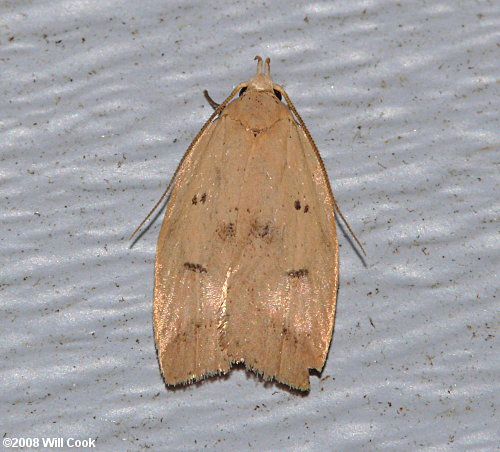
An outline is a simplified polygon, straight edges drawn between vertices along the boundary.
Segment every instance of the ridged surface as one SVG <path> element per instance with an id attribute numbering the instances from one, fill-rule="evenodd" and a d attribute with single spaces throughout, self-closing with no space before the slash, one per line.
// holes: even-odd
<path id="1" fill-rule="evenodd" d="M 0 118 L 2 218 L 0 295 L 2 340 L 0 382 L 2 435 L 6 437 L 97 437 L 97 451 L 136 450 L 247 450 L 414 450 L 491 451 L 499 444 L 495 395 L 498 387 L 497 331 L 499 251 L 496 218 L 498 214 L 498 54 L 499 5 L 494 2 L 449 1 L 365 2 L 208 2 L 20 1 L 1 3 L 0 32 L 2 113 Z M 284 86 L 308 126 L 324 158 L 337 201 L 369 253 L 364 265 L 339 227 L 340 274 L 336 321 L 331 350 L 321 378 L 311 377 L 311 394 L 300 397 L 275 384 L 266 385 L 240 368 L 228 376 L 173 391 L 164 389 L 153 344 L 152 307 L 154 254 L 163 212 L 130 250 L 127 238 L 163 191 L 182 154 L 211 112 L 201 92 L 205 87 L 218 102 L 254 71 L 254 55 L 270 56 L 273 80 Z"/>

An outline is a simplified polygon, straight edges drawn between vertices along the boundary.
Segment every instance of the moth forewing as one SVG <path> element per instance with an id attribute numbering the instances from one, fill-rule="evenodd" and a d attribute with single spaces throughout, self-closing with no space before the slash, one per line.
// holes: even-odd
<path id="1" fill-rule="evenodd" d="M 269 58 L 265 63 L 258 57 L 257 73 L 250 81 L 240 84 L 221 105 L 190 146 L 178 169 L 158 241 L 155 270 L 154 317 L 155 338 L 162 374 L 167 385 L 177 385 L 228 372 L 232 364 L 240 362 L 266 379 L 272 379 L 301 390 L 309 390 L 309 369 L 322 370 L 328 352 L 334 321 L 338 273 L 338 247 L 334 216 L 335 203 L 325 169 L 315 145 L 305 125 L 282 88 L 273 84 L 269 74 Z M 289 106 L 280 101 L 276 92 L 283 93 Z M 231 97 L 243 88 L 242 95 L 229 103 Z"/>

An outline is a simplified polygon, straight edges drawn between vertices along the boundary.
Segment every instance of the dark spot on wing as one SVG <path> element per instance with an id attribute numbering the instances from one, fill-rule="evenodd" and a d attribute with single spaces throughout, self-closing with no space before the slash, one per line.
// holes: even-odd
<path id="1" fill-rule="evenodd" d="M 192 203 L 193 205 L 197 205 L 198 203 L 199 202 L 204 204 L 206 202 L 207 198 L 207 194 L 205 191 L 198 199 L 198 195 L 194 195 L 192 199 Z"/>
<path id="2" fill-rule="evenodd" d="M 236 234 L 236 227 L 234 223 L 230 222 L 228 223 L 220 223 L 216 230 L 217 233 L 222 240 L 226 240 L 228 238 L 234 237 Z"/>
<path id="3" fill-rule="evenodd" d="M 304 213 L 307 213 L 309 210 L 309 206 L 306 204 L 304 208 Z"/>
<path id="4" fill-rule="evenodd" d="M 273 236 L 273 229 L 270 222 L 264 223 L 257 221 L 259 220 L 255 220 L 251 223 L 250 234 L 252 236 L 261 239 L 268 243 L 272 242 Z"/>
<path id="5" fill-rule="evenodd" d="M 287 272 L 287 275 L 292 278 L 300 278 L 308 275 L 308 273 L 309 273 L 307 269 L 301 269 L 297 270 L 292 270 Z"/>
<path id="6" fill-rule="evenodd" d="M 296 210 L 300 210 L 301 208 L 301 204 L 299 200 L 297 200 L 294 202 L 294 206 Z"/>
<path id="7" fill-rule="evenodd" d="M 184 268 L 191 271 L 201 273 L 207 273 L 207 269 L 202 266 L 203 265 L 186 262 L 185 264 L 184 262 Z"/>

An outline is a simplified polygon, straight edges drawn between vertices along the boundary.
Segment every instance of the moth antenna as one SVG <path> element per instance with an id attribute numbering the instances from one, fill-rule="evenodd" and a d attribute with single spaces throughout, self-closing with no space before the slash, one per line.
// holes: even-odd
<path id="1" fill-rule="evenodd" d="M 305 134 L 313 148 L 318 159 L 319 160 L 320 166 L 325 175 L 327 175 L 327 172 L 325 166 L 318 149 L 308 129 L 303 120 L 295 108 L 292 102 L 284 89 L 280 86 L 275 84 L 273 87 L 276 90 L 280 92 L 285 99 L 289 107 L 297 119 Z M 333 205 L 335 210 L 339 215 L 365 256 L 367 255 L 361 243 L 351 228 L 349 224 L 341 212 L 335 199 L 333 193 L 330 182 L 328 177 L 326 177 L 327 186 L 333 201 Z"/>
<path id="2" fill-rule="evenodd" d="M 253 59 L 258 61 L 256 74 L 258 75 L 262 73 L 262 69 L 263 63 L 262 58 L 259 56 L 257 56 Z"/>
<path id="3" fill-rule="evenodd" d="M 265 67 L 264 65 L 265 75 L 269 77 L 270 77 L 270 59 L 268 56 L 265 61 Z"/>
<path id="4" fill-rule="evenodd" d="M 365 256 L 366 256 L 366 252 L 356 235 L 351 228 L 349 224 L 343 215 L 332 193 L 332 197 L 334 205 L 335 210 L 339 215 L 342 219 L 344 223 L 362 251 L 364 255 Z M 331 187 L 330 190 L 331 192 Z"/>
<path id="5" fill-rule="evenodd" d="M 181 159 L 165 191 L 149 213 L 130 236 L 129 240 L 131 240 L 155 211 L 167 195 L 183 164 L 195 146 L 206 129 L 218 114 L 219 115 L 230 100 L 243 88 L 248 87 L 248 82 L 243 82 L 238 85 L 230 94 L 216 109 L 205 123 L 193 140 Z"/>
<path id="6" fill-rule="evenodd" d="M 207 90 L 204 90 L 203 92 L 206 99 L 212 108 L 215 110 L 219 107 L 220 104 L 214 101 L 209 94 Z"/>

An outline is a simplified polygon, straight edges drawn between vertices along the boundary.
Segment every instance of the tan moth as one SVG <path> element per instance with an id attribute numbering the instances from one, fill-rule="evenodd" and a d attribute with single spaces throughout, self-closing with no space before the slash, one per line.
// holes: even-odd
<path id="1" fill-rule="evenodd" d="M 257 57 L 257 72 L 251 80 L 239 84 L 217 108 L 189 146 L 164 194 L 153 210 L 162 202 L 173 184 L 157 246 L 153 313 L 155 341 L 162 375 L 167 385 L 187 384 L 207 377 L 227 373 L 233 364 L 241 363 L 267 380 L 273 379 L 299 390 L 309 390 L 309 369 L 322 370 L 329 349 L 334 321 L 338 278 L 338 246 L 335 223 L 335 211 L 342 217 L 333 196 L 326 170 L 312 137 L 283 88 L 273 83 L 270 74 L 270 61 Z M 230 101 L 239 91 L 241 96 Z M 280 101 L 282 95 L 288 104 Z"/>

